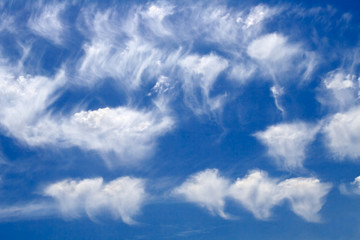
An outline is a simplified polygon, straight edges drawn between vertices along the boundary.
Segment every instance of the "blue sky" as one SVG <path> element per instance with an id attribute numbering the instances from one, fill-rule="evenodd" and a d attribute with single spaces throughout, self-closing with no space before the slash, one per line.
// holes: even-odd
<path id="1" fill-rule="evenodd" d="M 301 3 L 269 1 L 70 1 L 66 3 L 54 1 L 3 1 L 0 8 L 0 239 L 190 239 L 360 239 L 360 88 L 359 5 L 354 1 L 305 1 Z"/>

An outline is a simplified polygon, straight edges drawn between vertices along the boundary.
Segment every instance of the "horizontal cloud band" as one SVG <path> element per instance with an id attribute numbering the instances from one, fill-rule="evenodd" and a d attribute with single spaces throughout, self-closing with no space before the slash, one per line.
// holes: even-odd
<path id="1" fill-rule="evenodd" d="M 331 189 L 331 184 L 325 183 L 321 183 L 317 178 L 293 178 L 282 181 L 268 177 L 266 172 L 258 170 L 250 171 L 248 175 L 243 178 L 239 178 L 233 183 L 228 179 L 219 175 L 218 169 L 209 169 L 195 174 L 189 178 L 180 186 L 173 190 L 173 195 L 183 197 L 188 201 L 197 204 L 209 210 L 211 213 L 216 214 L 224 218 L 229 218 L 230 216 L 224 212 L 226 199 L 230 199 L 238 203 L 251 212 L 259 219 L 268 219 L 271 215 L 271 209 L 275 206 L 282 204 L 285 200 L 289 202 L 293 212 L 307 221 L 312 222 L 317 222 L 321 220 L 319 214 L 324 202 L 324 198 Z"/>

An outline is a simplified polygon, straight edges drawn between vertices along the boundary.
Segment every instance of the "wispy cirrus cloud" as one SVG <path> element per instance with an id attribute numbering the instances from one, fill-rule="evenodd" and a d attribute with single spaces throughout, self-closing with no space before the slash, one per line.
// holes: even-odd
<path id="1" fill-rule="evenodd" d="M 47 5 L 43 6 L 43 5 L 38 6 L 37 12 L 34 12 L 28 21 L 28 26 L 35 34 L 39 35 L 44 38 L 49 40 L 56 44 L 62 44 L 64 40 L 65 30 L 65 25 L 61 18 L 61 14 L 65 11 L 66 4 L 56 3 Z"/>

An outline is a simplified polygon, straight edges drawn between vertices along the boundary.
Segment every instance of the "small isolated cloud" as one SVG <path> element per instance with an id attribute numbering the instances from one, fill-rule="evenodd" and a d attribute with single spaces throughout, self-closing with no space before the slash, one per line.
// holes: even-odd
<path id="1" fill-rule="evenodd" d="M 359 87 L 357 83 L 357 79 L 354 74 L 346 73 L 343 69 L 338 69 L 328 73 L 323 80 L 323 87 L 318 98 L 321 104 L 332 107 L 335 111 L 343 111 L 348 109 L 353 106 L 358 98 Z"/>
<path id="2" fill-rule="evenodd" d="M 280 123 L 280 124 L 268 127 L 265 131 L 258 132 L 253 135 L 264 144 L 268 149 L 268 154 L 275 159 L 278 166 L 285 169 L 290 169 L 301 168 L 305 159 L 306 155 L 306 149 L 309 144 L 314 140 L 316 135 L 319 130 L 318 126 L 305 123 L 301 122 L 295 123 Z"/>
<path id="3" fill-rule="evenodd" d="M 282 181 L 278 179 L 268 177 L 266 172 L 257 170 L 251 171 L 248 175 L 243 178 L 238 178 L 232 185 L 229 180 L 219 175 L 218 170 L 214 169 L 207 169 L 188 178 L 183 184 L 176 188 L 173 192 L 177 195 L 184 197 L 189 202 L 194 203 L 208 209 L 211 213 L 215 213 L 224 218 L 228 218 L 228 215 L 224 213 L 225 204 L 227 199 L 231 199 L 239 204 L 252 213 L 258 219 L 264 220 L 270 218 L 272 208 L 281 204 L 285 201 L 289 202 L 293 212 L 307 221 L 312 222 L 316 222 L 320 221 L 319 213 L 324 203 L 324 198 L 331 189 L 331 185 L 327 183 L 321 183 L 317 178 L 293 178 Z"/>
<path id="4" fill-rule="evenodd" d="M 285 114 L 285 110 L 281 104 L 280 102 L 280 98 L 284 93 L 284 88 L 278 86 L 274 86 L 270 88 L 270 90 L 272 93 L 275 103 L 276 108 L 282 113 L 283 116 Z"/>
<path id="5" fill-rule="evenodd" d="M 174 189 L 173 193 L 179 196 L 183 196 L 187 201 L 195 203 L 209 210 L 212 214 L 216 214 L 224 218 L 228 218 L 228 215 L 224 211 L 225 203 L 225 199 L 228 193 L 228 189 L 230 184 L 228 180 L 224 177 L 220 176 L 217 169 L 208 169 L 198 173 L 190 177 L 180 186 Z"/>
<path id="6" fill-rule="evenodd" d="M 28 26 L 34 33 L 52 41 L 56 44 L 61 44 L 64 39 L 64 24 L 61 19 L 61 14 L 65 9 L 65 4 L 53 4 L 49 5 L 41 6 L 39 10 L 32 15 L 28 22 Z"/>
<path id="7" fill-rule="evenodd" d="M 286 37 L 281 34 L 277 33 L 272 33 L 263 36 L 259 38 L 252 41 L 248 47 L 247 52 L 252 58 L 262 61 L 277 62 L 282 60 L 287 59 L 298 53 L 300 50 L 298 45 L 289 44 Z"/>
<path id="8" fill-rule="evenodd" d="M 323 132 L 325 136 L 326 144 L 330 151 L 334 153 L 336 157 L 340 159 L 349 158 L 355 160 L 359 158 L 360 156 L 360 107 L 355 107 L 343 113 L 338 113 L 330 117 L 327 122 L 323 128 Z"/>
<path id="9" fill-rule="evenodd" d="M 93 218 L 104 211 L 108 211 L 115 219 L 121 218 L 126 224 L 135 224 L 133 217 L 138 214 L 146 199 L 145 184 L 144 180 L 130 177 L 121 177 L 107 183 L 104 183 L 102 178 L 86 179 L 78 181 L 70 179 L 51 184 L 45 188 L 44 195 L 52 197 L 57 201 L 59 209 L 65 217 L 72 218 L 81 217 L 84 212 L 91 218 Z"/>

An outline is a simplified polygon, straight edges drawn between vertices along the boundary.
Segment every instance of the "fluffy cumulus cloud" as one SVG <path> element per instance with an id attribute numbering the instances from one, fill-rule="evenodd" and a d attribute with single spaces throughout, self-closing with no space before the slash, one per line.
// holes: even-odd
<path id="1" fill-rule="evenodd" d="M 252 213 L 257 219 L 268 219 L 271 215 L 272 208 L 283 203 L 283 202 L 288 201 L 293 212 L 307 221 L 312 222 L 317 222 L 321 220 L 319 214 L 324 202 L 324 198 L 330 190 L 331 185 L 327 183 L 321 183 L 319 179 L 313 178 L 292 178 L 281 181 L 277 179 L 269 177 L 266 172 L 257 170 L 251 171 L 248 175 L 243 178 L 238 178 L 234 183 L 230 184 L 230 180 L 219 175 L 217 169 L 209 169 L 192 176 L 181 185 L 174 190 L 175 194 L 184 197 L 188 201 L 199 205 L 208 209 L 210 212 L 215 213 L 223 217 L 227 217 L 224 213 L 226 199 L 231 199 L 239 204 Z"/>
<path id="2" fill-rule="evenodd" d="M 322 105 L 331 107 L 334 111 L 345 111 L 355 105 L 357 100 L 359 96 L 359 91 L 358 78 L 353 74 L 347 73 L 342 69 L 338 69 L 327 73 L 323 80 L 323 87 L 318 99 Z"/>
<path id="3" fill-rule="evenodd" d="M 130 177 L 121 177 L 105 184 L 102 178 L 84 179 L 79 181 L 70 179 L 51 184 L 44 189 L 44 194 L 53 198 L 57 201 L 59 209 L 65 217 L 72 218 L 80 217 L 85 212 L 90 218 L 94 218 L 99 214 L 107 210 L 114 218 L 121 218 L 126 224 L 135 224 L 133 217 L 139 213 L 146 199 L 145 184 L 144 180 Z"/>
<path id="4" fill-rule="evenodd" d="M 330 151 L 334 153 L 337 158 L 342 159 L 349 158 L 355 160 L 359 159 L 360 155 L 360 107 L 355 107 L 345 112 L 341 112 L 334 115 L 330 117 L 323 128 L 323 132 L 326 140 L 326 144 Z"/>
<path id="5" fill-rule="evenodd" d="M 314 140 L 316 135 L 319 130 L 319 126 L 305 123 L 301 122 L 296 122 L 294 123 L 282 123 L 268 127 L 265 131 L 258 132 L 254 134 L 256 138 L 260 140 L 268 149 L 268 154 L 273 158 L 274 158 L 278 166 L 286 169 L 290 169 L 301 168 L 306 157 L 306 149 L 309 144 Z"/>
<path id="6" fill-rule="evenodd" d="M 162 135 L 171 129 L 174 122 L 170 117 L 164 116 L 160 113 L 155 111 L 139 111 L 125 107 L 112 108 L 104 108 L 91 111 L 83 111 L 76 113 L 66 122 L 62 125 L 64 136 L 64 140 L 72 144 L 88 149 L 103 152 L 114 152 L 125 161 L 131 159 L 141 159 L 150 154 L 155 144 L 154 139 Z"/>
<path id="7" fill-rule="evenodd" d="M 195 203 L 209 210 L 212 214 L 217 214 L 226 219 L 228 216 L 224 211 L 225 203 L 225 199 L 228 193 L 228 189 L 230 185 L 229 180 L 219 175 L 218 170 L 216 169 L 208 169 L 192 176 L 188 179 L 180 186 L 174 189 L 173 193 L 176 195 L 183 196 L 187 201 Z"/>
<path id="8" fill-rule="evenodd" d="M 288 44 L 286 37 L 281 34 L 276 33 L 272 33 L 263 36 L 259 38 L 252 41 L 248 47 L 247 51 L 250 56 L 258 60 L 264 61 L 277 62 L 281 60 L 285 60 L 291 57 L 296 54 L 300 51 L 299 46 L 295 45 Z"/>

